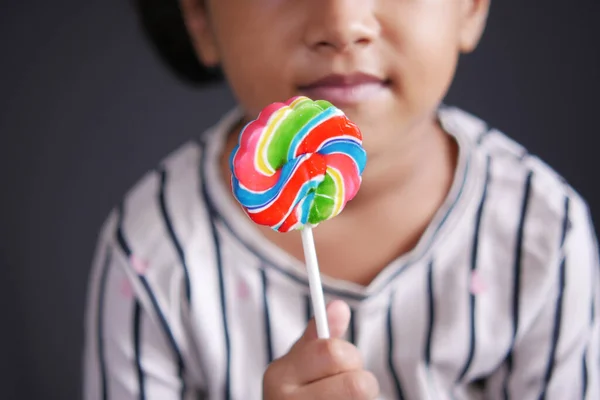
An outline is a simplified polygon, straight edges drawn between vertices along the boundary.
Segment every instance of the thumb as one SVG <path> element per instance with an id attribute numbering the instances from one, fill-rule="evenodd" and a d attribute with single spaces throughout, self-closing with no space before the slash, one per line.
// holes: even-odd
<path id="1" fill-rule="evenodd" d="M 339 300 L 335 300 L 327 305 L 326 310 L 330 334 L 331 338 L 340 338 L 345 334 L 348 328 L 350 320 L 350 309 L 346 302 Z M 315 318 L 313 317 L 309 322 L 304 333 L 300 339 L 302 341 L 316 340 L 318 337 Z"/>

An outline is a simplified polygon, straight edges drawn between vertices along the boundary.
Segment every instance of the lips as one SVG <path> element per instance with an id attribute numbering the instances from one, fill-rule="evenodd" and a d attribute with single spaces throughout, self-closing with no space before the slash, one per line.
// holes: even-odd
<path id="1" fill-rule="evenodd" d="M 303 86 L 299 86 L 300 93 L 315 100 L 326 100 L 338 106 L 349 105 L 354 105 L 371 99 L 384 93 L 388 88 L 389 82 L 373 75 L 361 73 L 345 75 L 335 74 L 326 76 Z"/>

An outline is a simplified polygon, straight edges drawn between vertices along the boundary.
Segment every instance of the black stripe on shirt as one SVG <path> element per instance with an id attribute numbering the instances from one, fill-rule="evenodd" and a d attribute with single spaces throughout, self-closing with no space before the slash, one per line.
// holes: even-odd
<path id="1" fill-rule="evenodd" d="M 186 386 L 184 376 L 184 365 L 182 356 L 176 341 L 166 319 L 154 294 L 145 276 L 140 274 L 136 274 L 139 280 L 147 294 L 158 317 L 162 328 L 166 335 L 175 357 L 177 361 L 178 370 L 178 374 L 181 384 L 181 397 L 183 398 L 186 390 Z M 132 255 L 132 252 L 123 232 L 124 209 L 124 205 L 122 202 L 119 207 L 119 211 L 116 236 L 118 244 L 129 260 Z"/>
<path id="2" fill-rule="evenodd" d="M 219 235 L 216 224 L 216 218 L 219 218 L 217 211 L 210 201 L 205 182 L 204 176 L 202 176 L 201 183 L 201 193 L 209 212 L 210 225 L 213 239 L 216 262 L 218 273 L 221 309 L 222 313 L 222 320 L 225 346 L 226 362 L 224 396 L 225 400 L 231 400 L 231 345 L 228 324 L 227 307 L 225 290 L 224 275 L 222 260 L 221 248 Z M 203 174 L 205 169 L 200 166 L 200 173 Z M 203 148 L 203 158 L 205 155 L 205 145 Z"/>
<path id="3" fill-rule="evenodd" d="M 523 198 L 521 207 L 519 224 L 518 224 L 516 245 L 514 258 L 513 277 L 513 289 L 512 309 L 513 319 L 512 323 L 513 327 L 513 334 L 511 348 L 506 358 L 507 366 L 507 374 L 505 378 L 503 388 L 504 398 L 507 399 L 509 398 L 508 388 L 509 380 L 513 367 L 513 352 L 512 348 L 515 343 L 519 325 L 520 293 L 522 256 L 524 236 L 524 229 L 531 191 L 531 185 L 533 176 L 533 172 L 529 171 L 526 178 Z"/>
<path id="4" fill-rule="evenodd" d="M 390 297 L 387 315 L 387 330 L 388 352 L 388 364 L 393 381 L 396 392 L 396 398 L 400 400 L 404 400 L 404 396 L 398 373 L 397 372 L 394 361 L 394 350 L 395 348 L 393 327 L 392 320 L 392 312 L 394 299 L 394 295 L 393 291 Z"/>
<path id="5" fill-rule="evenodd" d="M 564 203 L 564 215 L 561 232 L 560 247 L 562 249 L 563 249 L 565 242 L 566 236 L 568 232 L 570 225 L 570 216 L 569 212 L 570 208 L 570 198 L 567 196 L 565 196 Z"/>
<path id="6" fill-rule="evenodd" d="M 428 265 L 427 280 L 427 285 L 428 307 L 429 307 L 428 314 L 429 317 L 428 322 L 426 337 L 425 354 L 425 361 L 426 367 L 429 367 L 431 362 L 431 348 L 434 325 L 435 317 L 435 309 L 433 285 L 433 261 L 430 261 Z"/>
<path id="7" fill-rule="evenodd" d="M 107 248 L 105 258 L 102 267 L 99 290 L 97 307 L 97 347 L 99 363 L 101 387 L 101 399 L 106 400 L 108 397 L 107 384 L 106 363 L 104 351 L 104 306 L 107 280 L 112 254 L 111 248 Z"/>
<path id="8" fill-rule="evenodd" d="M 124 216 L 124 205 L 122 202 L 119 207 L 118 215 L 117 230 L 116 234 L 118 243 L 121 249 L 129 259 L 132 253 L 127 241 L 126 240 L 123 232 L 122 227 Z"/>
<path id="9" fill-rule="evenodd" d="M 562 319 L 562 305 L 565 283 L 565 268 L 566 260 L 564 257 L 560 265 L 559 280 L 559 291 L 556 302 L 555 321 L 552 336 L 552 340 L 549 358 L 544 380 L 542 392 L 538 399 L 542 400 L 546 398 L 546 393 L 548 385 L 551 379 L 555 362 L 555 356 L 559 338 Z"/>
<path id="10" fill-rule="evenodd" d="M 267 293 L 268 287 L 268 282 L 265 269 L 261 267 L 260 271 L 263 289 L 263 296 L 264 318 L 265 344 L 267 352 L 267 363 L 269 364 L 274 360 L 273 353 L 272 336 L 271 327 L 269 306 Z"/>
<path id="11" fill-rule="evenodd" d="M 584 352 L 582 362 L 582 399 L 585 399 L 587 394 L 588 380 L 588 373 L 587 362 L 586 358 L 588 350 L 586 346 Z"/>
<path id="12" fill-rule="evenodd" d="M 593 295 L 592 297 L 591 314 L 591 324 L 593 327 L 595 320 L 595 299 Z M 593 279 L 592 284 L 595 285 L 595 281 Z M 595 290 L 591 291 L 594 292 L 595 292 Z"/>
<path id="13" fill-rule="evenodd" d="M 349 337 L 349 342 L 353 344 L 354 345 L 356 345 L 356 339 L 357 341 L 356 334 L 357 325 L 356 318 L 356 313 L 357 311 L 353 308 L 351 308 L 350 311 L 349 332 L 348 331 Z"/>
<path id="14" fill-rule="evenodd" d="M 562 315 L 563 299 L 565 286 L 566 270 L 566 257 L 563 256 L 559 269 L 558 293 L 556 301 L 555 319 L 552 337 L 551 347 L 542 390 L 539 398 L 542 400 L 546 398 L 546 393 L 548 385 L 552 377 L 555 361 L 556 351 L 560 334 Z M 560 243 L 560 248 L 563 249 L 565 239 L 567 232 L 567 228 L 569 224 L 569 196 L 565 197 L 563 222 Z"/>
<path id="15" fill-rule="evenodd" d="M 312 307 L 311 298 L 309 295 L 305 295 L 305 318 L 307 323 L 311 320 L 312 316 Z"/>
<path id="16" fill-rule="evenodd" d="M 597 277 L 598 268 L 598 260 L 596 252 L 595 263 L 596 267 L 594 272 L 593 277 L 590 282 L 592 286 L 591 292 L 592 294 L 591 298 L 590 311 L 590 328 L 593 332 L 594 329 L 595 319 L 596 297 L 597 293 L 596 288 L 598 276 Z M 586 346 L 582 359 L 582 399 L 586 398 L 588 386 L 588 374 L 589 372 L 587 364 L 587 355 L 589 350 Z M 593 232 L 594 244 L 598 242 L 595 232 Z M 593 226 L 593 222 L 590 218 L 589 221 L 590 226 Z"/>
<path id="17" fill-rule="evenodd" d="M 228 326 L 227 305 L 225 292 L 224 273 L 222 263 L 222 259 L 220 241 L 213 216 L 211 216 L 211 225 L 215 251 L 218 271 L 220 299 L 222 314 L 222 319 L 225 345 L 226 347 L 226 367 L 224 397 L 227 400 L 231 400 L 231 349 L 230 336 Z"/>
<path id="18" fill-rule="evenodd" d="M 135 365 L 138 382 L 139 400 L 145 400 L 145 387 L 144 380 L 145 382 L 144 372 L 141 364 L 140 345 L 140 311 L 141 307 L 139 301 L 136 299 L 134 303 L 133 320 L 133 341 Z M 117 228 L 117 241 L 121 249 L 129 259 L 131 255 L 131 250 L 124 236 L 122 225 L 124 217 L 124 206 L 122 203 L 119 208 Z"/>
<path id="19" fill-rule="evenodd" d="M 184 273 L 184 281 L 186 298 L 189 304 L 191 294 L 190 281 L 186 259 L 184 251 L 174 229 L 171 218 L 168 212 L 168 208 L 166 202 L 166 196 L 165 194 L 167 182 L 167 171 L 162 167 L 159 171 L 160 177 L 159 204 L 160 203 L 161 214 L 174 247 L 175 247 L 177 253 Z"/>
<path id="20" fill-rule="evenodd" d="M 140 344 L 141 340 L 140 338 L 141 334 L 141 308 L 140 304 L 138 300 L 136 300 L 134 305 L 133 320 L 134 323 L 133 330 L 134 355 L 135 359 L 136 372 L 138 380 L 139 394 L 139 400 L 145 400 L 146 397 L 145 392 L 145 376 L 143 368 L 141 364 L 141 348 Z"/>
<path id="21" fill-rule="evenodd" d="M 489 155 L 486 160 L 485 180 L 481 197 L 476 215 L 472 248 L 471 259 L 471 266 L 469 278 L 472 278 L 477 269 L 477 259 L 481 221 L 490 181 L 491 160 Z M 470 297 L 470 314 L 469 318 L 470 326 L 470 333 L 469 350 L 466 362 L 459 376 L 457 381 L 462 381 L 468 371 L 474 356 L 476 341 L 476 332 L 475 328 L 476 324 L 475 319 L 475 294 L 471 290 Z"/>
<path id="22" fill-rule="evenodd" d="M 586 397 L 588 385 L 588 376 L 587 357 L 588 349 L 586 346 L 582 359 L 582 398 L 585 399 Z M 596 281 L 596 275 L 594 275 L 594 279 L 591 280 L 592 288 L 591 305 L 590 310 L 591 308 L 590 323 L 590 329 L 594 330 L 595 316 L 595 294 L 596 290 L 595 290 L 597 282 Z"/>

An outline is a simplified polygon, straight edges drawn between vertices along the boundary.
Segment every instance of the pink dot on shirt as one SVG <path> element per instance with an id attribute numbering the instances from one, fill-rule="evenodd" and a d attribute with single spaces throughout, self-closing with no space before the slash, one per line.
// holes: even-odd
<path id="1" fill-rule="evenodd" d="M 148 268 L 148 263 L 142 259 L 132 254 L 130 257 L 130 263 L 134 270 L 140 275 L 144 275 L 146 272 Z"/>
<path id="2" fill-rule="evenodd" d="M 250 295 L 250 290 L 247 283 L 243 280 L 238 281 L 237 290 L 237 295 L 239 299 L 243 300 L 247 299 Z"/>
<path id="3" fill-rule="evenodd" d="M 127 299 L 131 299 L 133 296 L 133 290 L 132 286 L 130 282 L 127 278 L 124 278 L 121 284 L 121 293 L 123 297 Z"/>
<path id="4" fill-rule="evenodd" d="M 486 289 L 486 285 L 484 281 L 480 275 L 478 271 L 474 270 L 471 275 L 470 290 L 470 291 L 473 295 L 477 295 L 483 293 Z"/>

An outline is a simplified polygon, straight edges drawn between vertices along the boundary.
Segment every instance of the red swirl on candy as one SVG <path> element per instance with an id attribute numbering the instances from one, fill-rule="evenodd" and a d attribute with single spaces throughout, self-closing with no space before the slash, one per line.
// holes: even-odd
<path id="1" fill-rule="evenodd" d="M 305 97 L 295 97 L 284 103 L 274 103 L 264 109 L 256 120 L 249 123 L 240 133 L 239 143 L 232 153 L 230 160 L 233 193 L 248 215 L 255 223 L 268 226 L 280 232 L 286 232 L 306 226 L 315 226 L 322 221 L 335 217 L 356 194 L 360 186 L 362 172 L 366 162 L 366 154 L 362 146 L 362 136 L 357 126 L 346 118 L 343 112 L 326 101 L 313 101 Z"/>

